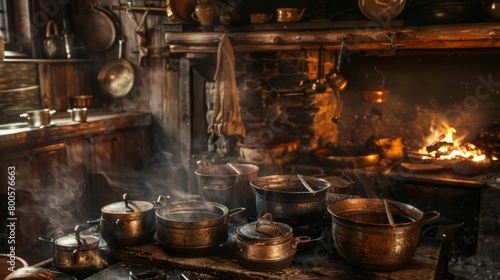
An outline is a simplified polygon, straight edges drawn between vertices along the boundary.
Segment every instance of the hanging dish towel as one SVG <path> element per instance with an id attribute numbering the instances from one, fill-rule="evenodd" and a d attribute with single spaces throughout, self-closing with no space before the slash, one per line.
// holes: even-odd
<path id="1" fill-rule="evenodd" d="M 214 78 L 215 82 L 214 115 L 212 121 L 208 129 L 208 133 L 214 133 L 221 137 L 227 137 L 233 135 L 239 135 L 245 138 L 246 134 L 245 128 L 243 124 L 240 112 L 238 92 L 235 74 L 234 55 L 232 45 L 230 39 L 227 35 L 223 34 L 220 40 L 217 56 L 217 66 Z"/>

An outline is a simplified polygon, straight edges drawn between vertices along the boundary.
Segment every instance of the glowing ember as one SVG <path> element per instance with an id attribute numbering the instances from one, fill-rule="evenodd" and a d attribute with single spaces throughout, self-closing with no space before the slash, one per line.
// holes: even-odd
<path id="1" fill-rule="evenodd" d="M 474 144 L 469 143 L 461 144 L 457 144 L 453 139 L 453 133 L 457 133 L 455 129 L 444 124 L 446 130 L 446 134 L 442 134 L 430 145 L 419 150 L 418 152 L 422 155 L 422 159 L 455 160 L 464 160 L 481 161 L 486 159 L 486 155 L 483 154 L 481 150 L 477 148 Z"/>

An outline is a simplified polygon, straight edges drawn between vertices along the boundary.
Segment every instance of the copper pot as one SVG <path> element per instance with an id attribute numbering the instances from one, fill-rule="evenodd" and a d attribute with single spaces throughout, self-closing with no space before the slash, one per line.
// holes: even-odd
<path id="1" fill-rule="evenodd" d="M 42 109 L 38 110 L 32 110 L 28 111 L 19 115 L 23 117 L 27 118 L 28 124 L 31 127 L 38 127 L 40 128 L 51 124 L 51 115 L 55 113 L 56 112 L 55 110 L 45 109 Z"/>
<path id="2" fill-rule="evenodd" d="M 86 122 L 87 118 L 87 108 L 74 108 L 72 109 L 68 109 L 68 111 L 71 115 L 72 121 L 77 122 Z"/>
<path id="3" fill-rule="evenodd" d="M 260 141 L 251 143 L 240 141 L 236 144 L 239 151 L 239 157 L 237 161 L 254 164 L 278 164 L 295 161 L 298 157 L 298 153 L 297 151 L 301 140 L 282 135 L 277 135 L 270 141 Z"/>
<path id="4" fill-rule="evenodd" d="M 57 278 L 50 270 L 39 267 L 30 266 L 26 266 L 18 269 L 8 275 L 3 279 L 6 280 L 25 280 L 29 279 L 42 280 L 56 280 Z"/>
<path id="5" fill-rule="evenodd" d="M 309 236 L 302 236 L 294 237 L 292 228 L 288 225 L 283 223 L 273 222 L 271 213 L 267 213 L 255 222 L 240 226 L 236 228 L 237 237 L 234 243 L 230 243 L 235 249 L 236 256 L 240 265 L 247 269 L 259 271 L 271 271 L 284 269 L 289 266 L 292 262 L 299 243 L 308 242 L 311 240 Z"/>
<path id="6" fill-rule="evenodd" d="M 343 261 L 350 265 L 363 269 L 379 271 L 392 271 L 402 268 L 412 259 L 418 244 L 422 225 L 440 217 L 440 212 L 430 211 L 424 213 L 418 209 L 410 205 L 394 201 L 389 201 L 389 208 L 394 219 L 395 225 L 390 225 L 387 216 L 383 199 L 363 198 L 348 198 L 329 203 L 328 210 L 332 218 L 332 235 L 336 249 Z M 423 216 L 431 216 L 426 218 Z"/>
<path id="7" fill-rule="evenodd" d="M 76 96 L 70 96 L 69 98 L 70 108 L 88 108 L 92 105 L 93 97 L 94 96 L 88 95 L 78 95 Z"/>
<path id="8" fill-rule="evenodd" d="M 100 252 L 99 245 L 99 238 L 91 235 L 81 235 L 82 226 L 78 225 L 75 229 L 74 235 L 70 235 L 59 238 L 55 240 L 48 237 L 39 237 L 40 240 L 53 243 L 54 247 L 54 252 L 52 260 L 55 267 L 60 270 L 71 274 L 88 273 L 96 272 L 108 266 L 107 262 L 105 261 Z"/>
<path id="9" fill-rule="evenodd" d="M 156 210 L 156 239 L 161 246 L 167 253 L 185 257 L 197 257 L 211 255 L 228 239 L 228 224 L 230 217 L 244 210 L 242 207 L 229 210 L 226 206 L 217 203 L 205 201 L 179 201 L 164 205 Z"/>
<path id="10" fill-rule="evenodd" d="M 147 201 L 132 200 L 128 198 L 127 194 L 123 194 L 123 201 L 116 202 L 102 207 L 101 212 L 101 218 L 98 220 L 101 237 L 107 242 L 110 247 L 132 246 L 145 244 L 153 241 L 153 237 L 155 230 L 155 207 L 154 203 Z"/>
<path id="11" fill-rule="evenodd" d="M 330 186 L 329 182 L 323 179 L 307 176 L 302 177 L 312 189 L 317 192 L 312 193 L 307 190 L 297 176 L 291 175 L 273 175 L 269 176 L 259 177 L 249 181 L 256 191 L 256 205 L 258 217 L 270 212 L 275 220 L 293 226 L 306 225 L 319 222 L 325 211 L 326 192 Z"/>
<path id="12" fill-rule="evenodd" d="M 222 204 L 229 208 L 233 208 L 242 206 L 246 208 L 246 213 L 248 217 L 256 217 L 255 202 L 255 191 L 250 185 L 250 180 L 256 178 L 259 170 L 258 166 L 251 164 L 222 164 L 212 165 L 207 160 L 197 161 L 199 168 L 195 171 L 198 181 L 198 191 L 202 200 L 214 202 Z M 236 172 L 233 168 L 236 168 Z"/>

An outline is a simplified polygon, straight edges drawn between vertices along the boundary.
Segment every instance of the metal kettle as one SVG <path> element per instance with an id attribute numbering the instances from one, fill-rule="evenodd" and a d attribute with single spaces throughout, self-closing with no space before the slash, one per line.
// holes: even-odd
<path id="1" fill-rule="evenodd" d="M 43 52 L 45 57 L 53 59 L 56 58 L 65 58 L 66 53 L 65 42 L 63 37 L 59 35 L 59 30 L 56 23 L 51 20 L 47 22 L 46 31 L 46 36 L 43 42 Z"/>

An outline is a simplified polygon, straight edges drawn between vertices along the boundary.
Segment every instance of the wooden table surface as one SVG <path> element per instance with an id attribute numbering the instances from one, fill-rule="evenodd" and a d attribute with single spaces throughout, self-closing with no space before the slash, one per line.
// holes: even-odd
<path id="1" fill-rule="evenodd" d="M 140 246 L 129 247 L 121 249 L 112 249 L 105 255 L 119 261 L 131 262 L 164 268 L 176 268 L 217 275 L 224 279 L 396 279 L 410 279 L 419 280 L 439 279 L 443 264 L 440 257 L 443 241 L 426 239 L 421 241 L 414 256 L 408 265 L 399 270 L 391 272 L 376 272 L 357 269 L 349 266 L 342 261 L 333 246 L 333 242 L 329 241 L 325 238 L 323 240 L 300 245 L 291 266 L 283 270 L 274 272 L 264 272 L 250 271 L 241 267 L 235 258 L 231 248 L 221 247 L 221 251 L 217 254 L 212 256 L 195 258 L 188 258 L 176 257 L 168 254 L 156 243 Z"/>

